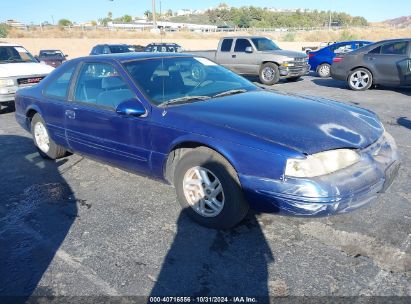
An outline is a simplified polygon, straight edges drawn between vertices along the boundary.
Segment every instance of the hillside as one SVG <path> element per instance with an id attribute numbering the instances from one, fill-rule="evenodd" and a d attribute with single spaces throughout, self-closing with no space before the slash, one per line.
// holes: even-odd
<path id="1" fill-rule="evenodd" d="M 411 26 L 411 16 L 404 16 L 384 21 L 385 24 L 388 24 L 392 26 L 404 27 Z"/>

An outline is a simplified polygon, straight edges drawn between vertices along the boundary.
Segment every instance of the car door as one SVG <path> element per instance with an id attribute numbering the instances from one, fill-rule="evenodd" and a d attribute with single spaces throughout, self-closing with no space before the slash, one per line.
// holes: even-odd
<path id="1" fill-rule="evenodd" d="M 370 68 L 372 70 L 375 81 L 380 84 L 397 85 L 406 83 L 409 76 L 409 42 L 405 41 L 398 41 L 394 42 L 387 42 L 371 50 L 371 51 L 364 55 L 364 59 L 366 63 Z"/>
<path id="2" fill-rule="evenodd" d="M 234 49 L 232 53 L 231 64 L 231 69 L 236 72 L 240 74 L 254 74 L 258 73 L 258 65 L 256 65 L 254 61 L 257 56 L 253 53 L 247 53 L 246 50 L 247 47 L 251 47 L 254 51 L 254 49 L 249 39 L 243 38 L 237 38 L 235 42 Z"/>
<path id="3" fill-rule="evenodd" d="M 217 62 L 221 65 L 229 69 L 233 68 L 231 67 L 233 62 L 232 57 L 234 55 L 233 50 L 233 45 L 234 39 L 232 38 L 226 38 L 224 39 L 223 39 L 220 46 L 219 45 L 219 50 L 217 50 Z"/>
<path id="4" fill-rule="evenodd" d="M 137 98 L 126 79 L 119 73 L 118 68 L 108 63 L 86 62 L 80 68 L 75 82 L 72 86 L 70 100 L 65 109 L 65 119 L 66 135 L 69 146 L 74 151 L 115 164 L 124 168 L 143 173 L 147 173 L 149 169 L 150 144 L 149 135 L 150 131 L 148 117 L 130 117 L 117 114 L 115 110 L 118 104 L 126 100 L 134 99 L 138 102 Z"/>
<path id="5" fill-rule="evenodd" d="M 45 121 L 50 137 L 58 144 L 65 147 L 68 145 L 65 134 L 65 109 L 67 102 L 70 85 L 78 63 L 70 62 L 64 65 L 66 66 L 60 68 L 60 73 L 58 74 L 50 80 L 46 79 L 45 87 L 42 91 L 43 101 L 40 105 L 41 107 L 41 114 Z"/>

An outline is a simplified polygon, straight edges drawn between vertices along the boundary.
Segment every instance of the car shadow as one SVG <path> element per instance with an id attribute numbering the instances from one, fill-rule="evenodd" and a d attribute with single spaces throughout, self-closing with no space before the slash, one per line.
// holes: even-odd
<path id="1" fill-rule="evenodd" d="M 59 172 L 58 167 L 65 163 L 65 159 L 54 161 L 42 159 L 36 150 L 30 138 L 12 135 L 0 135 L 0 172 L 0 232 L 0 297 L 6 300 L 8 296 L 11 303 L 24 303 L 30 295 L 41 295 L 41 290 L 50 290 L 47 286 L 39 286 L 39 282 L 58 251 L 77 215 L 76 200 L 69 186 Z"/>
<path id="2" fill-rule="evenodd" d="M 15 111 L 15 106 L 14 102 L 12 103 L 11 103 L 6 106 L 1 106 L 0 109 L 0 115 L 3 114 L 10 113 Z"/>
<path id="3" fill-rule="evenodd" d="M 347 84 L 343 81 L 336 80 L 332 78 L 316 78 L 311 80 L 313 83 L 319 86 L 327 87 L 331 88 L 335 88 L 348 89 L 348 88 Z"/>
<path id="4" fill-rule="evenodd" d="M 406 117 L 399 117 L 397 120 L 397 124 L 411 130 L 411 120 Z"/>
<path id="5" fill-rule="evenodd" d="M 189 219 L 184 210 L 177 219 L 177 231 L 173 242 L 167 254 L 155 284 L 151 292 L 151 296 L 179 296 L 183 295 L 200 296 L 239 296 L 268 297 L 269 293 L 268 284 L 268 265 L 274 262 L 274 258 L 254 213 L 249 213 L 240 225 L 233 229 L 217 231 L 200 226 Z"/>

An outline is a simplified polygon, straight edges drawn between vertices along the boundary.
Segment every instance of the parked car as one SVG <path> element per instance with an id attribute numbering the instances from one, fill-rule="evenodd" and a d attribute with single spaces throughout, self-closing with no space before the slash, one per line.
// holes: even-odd
<path id="1" fill-rule="evenodd" d="M 139 45 L 128 45 L 129 50 L 132 52 L 144 52 L 145 50 L 145 46 Z"/>
<path id="2" fill-rule="evenodd" d="M 411 86 L 411 47 L 410 45 L 411 39 L 394 39 L 381 41 L 367 46 L 347 54 L 343 54 L 339 55 L 333 59 L 333 63 L 331 69 L 331 75 L 334 79 L 346 81 L 351 89 L 360 91 L 369 89 L 373 85 L 402 86 Z"/>
<path id="3" fill-rule="evenodd" d="M 316 72 L 320 77 L 325 78 L 330 77 L 330 70 L 333 59 L 336 55 L 347 53 L 367 45 L 373 43 L 369 41 L 347 41 L 345 42 L 339 42 L 325 47 L 317 51 L 313 51 L 308 53 L 309 59 L 309 63 L 311 67 L 311 70 Z"/>
<path id="4" fill-rule="evenodd" d="M 43 63 L 49 65 L 53 67 L 57 67 L 63 63 L 69 55 L 65 55 L 62 51 L 58 50 L 40 50 L 39 55 L 35 58 L 41 63 Z"/>
<path id="5" fill-rule="evenodd" d="M 8 43 L 0 43 L 0 108 L 8 106 L 12 104 L 14 100 L 15 92 L 20 88 L 37 84 L 49 73 L 54 69 L 52 67 L 38 63 L 34 56 L 23 47 L 21 45 Z"/>
<path id="6" fill-rule="evenodd" d="M 102 45 L 97 45 L 93 47 L 90 53 L 90 55 L 110 54 L 117 53 L 121 53 L 134 52 L 130 50 L 128 45 L 124 44 L 100 44 Z"/>
<path id="7" fill-rule="evenodd" d="M 147 52 L 171 52 L 173 53 L 182 51 L 182 47 L 179 45 L 175 43 L 151 43 L 146 46 L 144 51 Z"/>
<path id="8" fill-rule="evenodd" d="M 337 102 L 280 94 L 262 89 L 245 79 L 207 59 L 183 54 L 168 54 L 131 53 L 105 56 L 78 58 L 65 63 L 37 86 L 19 91 L 16 100 L 16 118 L 21 126 L 32 133 L 35 145 L 42 156 L 54 159 L 65 156 L 66 151 L 75 152 L 142 174 L 154 177 L 174 184 L 179 202 L 191 217 L 201 224 L 213 228 L 228 228 L 234 226 L 244 218 L 250 206 L 259 211 L 299 215 L 327 215 L 352 210 L 369 202 L 390 185 L 398 169 L 397 150 L 394 139 L 387 133 L 376 115 L 367 110 Z"/>
<path id="9" fill-rule="evenodd" d="M 314 45 L 308 46 L 304 46 L 302 47 L 302 51 L 306 53 L 308 55 L 309 52 L 316 51 L 320 49 L 333 44 L 336 43 L 335 41 L 333 42 L 322 42 L 317 45 L 313 46 Z"/>
<path id="10" fill-rule="evenodd" d="M 308 62 L 308 58 L 306 54 L 299 52 L 284 50 L 280 49 L 273 41 L 265 37 L 251 36 L 240 36 L 238 37 L 227 37 L 220 40 L 217 50 L 203 51 L 190 51 L 189 53 L 199 56 L 205 57 L 239 74 L 246 75 L 259 76 L 261 83 L 268 85 L 272 85 L 278 82 L 281 76 L 289 81 L 296 81 L 302 76 L 307 74 L 310 68 Z"/>

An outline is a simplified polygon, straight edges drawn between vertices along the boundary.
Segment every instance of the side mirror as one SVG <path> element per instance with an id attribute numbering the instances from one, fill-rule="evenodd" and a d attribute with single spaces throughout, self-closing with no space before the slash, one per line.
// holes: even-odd
<path id="1" fill-rule="evenodd" d="M 245 49 L 245 53 L 253 53 L 253 51 L 252 47 L 248 46 L 250 47 L 246 47 Z"/>
<path id="2" fill-rule="evenodd" d="M 116 113 L 121 114 L 119 115 L 138 117 L 144 117 L 147 113 L 146 109 L 144 107 L 138 99 L 134 98 L 125 101 L 119 104 L 116 109 Z"/>

